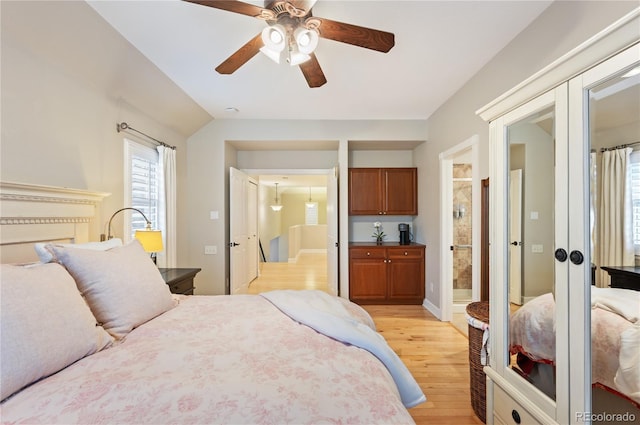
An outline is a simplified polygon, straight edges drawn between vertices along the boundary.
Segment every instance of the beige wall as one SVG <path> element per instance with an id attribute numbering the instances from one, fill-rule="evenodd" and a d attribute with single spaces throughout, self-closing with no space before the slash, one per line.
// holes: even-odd
<path id="1" fill-rule="evenodd" d="M 292 141 L 304 145 L 305 141 L 329 140 L 336 142 L 340 172 L 340 224 L 347 229 L 345 178 L 349 161 L 348 140 L 430 140 L 412 152 L 413 165 L 419 168 L 419 216 L 412 222 L 416 240 L 429 245 L 426 263 L 427 299 L 439 307 L 440 290 L 439 251 L 439 154 L 475 134 L 479 134 L 481 155 L 479 168 L 482 178 L 488 175 L 488 125 L 474 114 L 476 110 L 602 29 L 636 6 L 636 1 L 554 2 L 544 13 L 471 79 L 428 120 L 390 121 L 311 121 L 217 120 L 204 125 L 211 118 L 130 45 L 96 14 L 85 2 L 1 2 L 1 36 L 2 68 L 0 166 L 0 179 L 27 183 L 57 185 L 113 193 L 103 204 L 100 221 L 123 204 L 123 167 L 122 136 L 115 131 L 115 123 L 123 121 L 178 148 L 178 264 L 203 268 L 195 283 L 200 294 L 220 294 L 225 292 L 225 278 L 228 274 L 225 245 L 228 240 L 228 166 L 238 166 L 240 153 L 226 141 Z M 279 162 L 277 168 L 330 168 L 337 164 L 325 158 L 269 154 L 270 161 Z M 218 245 L 218 255 L 203 255 L 203 245 Z M 272 164 L 261 162 L 256 155 L 250 168 L 274 168 Z M 127 72 L 130 68 L 144 69 L 139 79 Z M 220 211 L 219 220 L 208 219 L 211 210 Z M 341 250 L 341 263 L 347 264 L 346 251 Z M 344 246 L 348 239 L 343 230 L 340 241 Z"/>
<path id="2" fill-rule="evenodd" d="M 439 154 L 475 135 L 480 137 L 480 159 L 479 170 L 481 178 L 487 177 L 489 172 L 489 125 L 476 115 L 475 111 L 600 31 L 636 7 L 638 3 L 634 1 L 556 1 L 547 9 L 527 28 L 523 31 L 428 119 L 428 143 L 419 146 L 414 155 L 419 171 L 419 189 L 431 195 L 439 196 Z M 428 248 L 426 260 L 426 298 L 435 308 L 440 308 L 440 243 L 439 239 L 440 207 L 431 197 L 422 196 L 419 200 L 420 217 L 414 222 L 417 239 L 427 242 Z"/>
<path id="3" fill-rule="evenodd" d="M 297 261 L 300 254 L 306 251 L 309 252 L 318 252 L 324 250 L 326 251 L 327 245 L 327 227 L 324 223 L 317 225 L 297 225 L 289 227 L 289 238 L 288 261 Z"/>
<path id="4" fill-rule="evenodd" d="M 348 158 L 345 154 L 349 140 L 383 142 L 398 140 L 403 141 L 424 140 L 426 132 L 424 120 L 390 121 L 315 121 L 299 120 L 291 121 L 269 120 L 214 120 L 188 139 L 188 171 L 189 209 L 192 219 L 189 232 L 190 244 L 190 259 L 202 268 L 203 281 L 198 288 L 198 294 L 223 294 L 227 285 L 227 250 L 218 250 L 218 255 L 203 256 L 202 247 L 206 244 L 224 247 L 228 239 L 225 228 L 228 212 L 228 166 L 238 167 L 240 159 L 249 161 L 238 149 L 230 147 L 234 141 L 263 141 L 278 150 L 278 141 L 288 142 L 293 140 L 302 147 L 294 155 L 288 156 L 278 151 L 262 156 L 262 161 L 254 154 L 249 165 L 243 161 L 243 166 L 259 169 L 330 169 L 336 165 L 335 158 L 346 158 L 339 163 L 340 221 L 342 229 L 348 229 L 346 186 Z M 313 151 L 304 151 L 305 143 L 313 144 L 318 140 L 335 141 L 337 154 L 313 156 Z M 340 237 L 340 260 L 342 264 L 348 264 L 347 250 L 348 234 L 343 230 Z M 221 211 L 220 220 L 212 221 L 208 219 L 208 208 Z M 346 266 L 340 270 L 342 280 L 346 281 Z"/>
<path id="5" fill-rule="evenodd" d="M 1 105 L 0 180 L 65 187 L 112 193 L 103 202 L 98 213 L 99 229 L 104 226 L 113 212 L 124 206 L 123 138 L 142 140 L 134 135 L 116 132 L 116 124 L 123 121 L 144 132 L 177 147 L 178 221 L 178 265 L 189 266 L 186 234 L 189 213 L 186 207 L 187 134 L 194 131 L 181 124 L 202 125 L 211 118 L 185 95 L 142 55 L 134 49 L 84 2 L 1 2 L 1 47 L 2 59 L 1 82 Z M 128 66 L 143 70 L 144 81 L 139 81 L 127 73 Z M 177 115 L 171 110 L 174 106 L 182 111 Z M 90 239 L 98 241 L 98 234 L 92 234 Z M 176 99 L 169 106 L 168 98 Z M 193 117 L 182 117 L 183 113 Z"/>

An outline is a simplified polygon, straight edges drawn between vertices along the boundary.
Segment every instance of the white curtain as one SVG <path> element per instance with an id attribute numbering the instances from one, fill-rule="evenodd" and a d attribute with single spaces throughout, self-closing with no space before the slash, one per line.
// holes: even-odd
<path id="1" fill-rule="evenodd" d="M 161 227 L 163 230 L 163 240 L 164 250 L 157 255 L 158 267 L 174 268 L 177 264 L 177 247 L 176 214 L 177 207 L 176 184 L 176 150 L 169 147 L 159 146 L 157 148 L 159 155 L 160 184 L 159 191 L 160 197 L 159 202 L 160 210 L 158 215 Z"/>
<path id="2" fill-rule="evenodd" d="M 600 266 L 633 266 L 635 262 L 634 254 L 632 206 L 630 176 L 630 163 L 631 147 L 603 152 L 601 164 L 601 187 L 599 199 L 598 223 L 599 229 L 598 246 L 598 258 Z M 600 271 L 597 286 L 605 287 L 609 285 L 609 277 L 607 273 Z"/>

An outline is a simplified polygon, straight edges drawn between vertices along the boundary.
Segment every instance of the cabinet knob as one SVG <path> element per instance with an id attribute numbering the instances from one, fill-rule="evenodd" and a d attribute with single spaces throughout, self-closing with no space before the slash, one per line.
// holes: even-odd
<path id="1" fill-rule="evenodd" d="M 391 263 L 391 259 L 388 259 L 387 262 L 390 263 Z"/>
<path id="2" fill-rule="evenodd" d="M 408 254 L 407 250 L 406 252 L 405 250 L 404 255 L 407 256 Z"/>
<path id="3" fill-rule="evenodd" d="M 366 255 L 369 256 L 371 255 L 370 252 L 367 252 Z"/>
<path id="4" fill-rule="evenodd" d="M 381 215 L 384 213 L 381 211 L 379 211 L 378 214 Z"/>
<path id="5" fill-rule="evenodd" d="M 512 417 L 514 421 L 516 424 L 520 424 L 521 422 L 521 418 L 519 414 L 516 410 L 512 410 Z"/>

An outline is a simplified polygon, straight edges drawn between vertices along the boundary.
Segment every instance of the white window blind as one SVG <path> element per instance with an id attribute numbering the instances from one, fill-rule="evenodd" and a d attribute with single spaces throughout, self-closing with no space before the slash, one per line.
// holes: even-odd
<path id="1" fill-rule="evenodd" d="M 640 255 L 640 151 L 634 151 L 631 155 L 631 162 L 629 175 L 631 182 L 631 191 L 633 214 L 633 237 L 636 255 Z"/>
<path id="2" fill-rule="evenodd" d="M 164 230 L 158 228 L 159 196 L 159 180 L 158 169 L 159 161 L 158 152 L 154 149 L 126 139 L 125 146 L 126 163 L 128 167 L 125 178 L 125 192 L 128 196 L 128 206 L 138 209 L 150 220 L 154 229 Z M 142 230 L 147 226 L 143 217 L 134 211 L 130 211 L 128 223 L 124 226 L 126 234 L 132 239 L 136 230 Z"/>

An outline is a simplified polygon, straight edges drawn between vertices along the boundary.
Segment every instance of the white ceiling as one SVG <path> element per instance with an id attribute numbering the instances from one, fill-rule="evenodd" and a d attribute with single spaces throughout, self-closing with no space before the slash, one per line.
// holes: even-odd
<path id="1" fill-rule="evenodd" d="M 316 54 L 328 82 L 320 88 L 309 89 L 300 69 L 284 64 L 278 65 L 260 53 L 231 75 L 220 75 L 213 69 L 262 30 L 266 24 L 258 19 L 177 0 L 161 1 L 98 1 L 90 0 L 89 4 L 111 25 L 215 119 L 426 119 L 548 6 L 552 1 L 407 1 L 319 0 L 312 10 L 316 16 L 395 33 L 395 46 L 386 54 L 321 38 Z M 238 108 L 238 113 L 224 112 L 229 107 Z"/>

